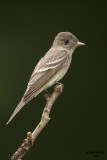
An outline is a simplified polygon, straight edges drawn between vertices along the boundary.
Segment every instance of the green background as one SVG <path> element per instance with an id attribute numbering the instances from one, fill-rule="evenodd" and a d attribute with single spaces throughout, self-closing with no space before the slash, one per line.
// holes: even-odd
<path id="1" fill-rule="evenodd" d="M 65 86 L 63 92 L 55 103 L 51 112 L 51 120 L 39 136 L 32 147 L 23 159 L 26 160 L 36 159 L 43 160 L 41 159 L 52 160 L 91 160 L 95 159 L 102 160 L 107 160 L 107 80 L 107 46 L 106 33 L 107 27 L 106 23 L 107 19 L 106 14 L 106 3 L 97 1 L 80 1 L 38 2 L 33 3 L 29 1 L 29 3 L 22 3 L 0 2 L 0 71 L 1 75 L 0 82 L 0 144 L 1 147 L 0 152 L 0 159 L 6 160 L 10 158 L 20 145 L 25 138 L 28 131 L 33 131 L 40 120 L 41 114 L 45 104 L 44 93 L 42 93 L 24 107 L 8 126 L 5 125 L 7 121 L 23 95 L 27 85 L 27 83 L 34 68 L 39 59 L 47 52 L 58 32 L 65 31 L 72 32 L 78 39 L 86 44 L 86 46 L 78 47 L 73 55 L 72 64 L 67 74 L 61 81 Z M 95 158 L 91 151 L 104 152 L 104 153 Z M 50 90 L 51 93 L 53 91 L 53 87 Z"/>

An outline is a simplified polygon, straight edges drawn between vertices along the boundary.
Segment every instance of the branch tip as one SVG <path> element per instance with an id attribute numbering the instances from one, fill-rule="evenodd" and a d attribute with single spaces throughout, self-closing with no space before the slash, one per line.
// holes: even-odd
<path id="1" fill-rule="evenodd" d="M 62 93 L 64 86 L 62 83 L 59 84 L 55 86 L 55 91 L 61 93 Z"/>

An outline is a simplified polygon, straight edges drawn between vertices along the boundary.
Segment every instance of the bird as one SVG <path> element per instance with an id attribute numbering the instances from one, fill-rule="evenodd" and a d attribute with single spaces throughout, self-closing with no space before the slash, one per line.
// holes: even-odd
<path id="1" fill-rule="evenodd" d="M 85 45 L 85 44 L 79 41 L 72 33 L 68 32 L 61 32 L 57 34 L 49 50 L 40 60 L 35 67 L 33 72 L 30 78 L 28 83 L 27 88 L 21 100 L 15 109 L 13 113 L 10 118 L 6 124 L 8 124 L 21 109 L 26 104 L 40 93 L 45 90 L 47 89 L 56 83 L 58 83 L 66 73 L 68 69 L 70 66 L 72 58 L 72 55 L 77 46 L 81 46 Z"/>

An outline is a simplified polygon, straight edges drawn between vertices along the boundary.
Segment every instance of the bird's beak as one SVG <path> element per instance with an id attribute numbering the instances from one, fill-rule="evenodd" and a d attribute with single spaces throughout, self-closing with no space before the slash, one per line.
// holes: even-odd
<path id="1" fill-rule="evenodd" d="M 79 41 L 74 45 L 79 46 L 81 46 L 85 45 L 85 44 Z"/>

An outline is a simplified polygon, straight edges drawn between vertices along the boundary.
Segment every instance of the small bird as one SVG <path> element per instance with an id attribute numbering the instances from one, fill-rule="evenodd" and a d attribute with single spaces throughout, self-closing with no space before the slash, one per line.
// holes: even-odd
<path id="1" fill-rule="evenodd" d="M 55 38 L 51 47 L 48 52 L 47 52 L 43 58 L 42 57 L 36 66 L 32 74 L 28 83 L 27 88 L 24 94 L 24 95 L 14 111 L 7 123 L 8 124 L 19 111 L 20 109 L 32 99 L 38 95 L 41 92 L 45 90 L 50 87 L 56 83 L 58 83 L 61 78 L 65 75 L 70 65 L 72 59 L 72 55 L 76 47 L 79 46 L 85 45 L 85 44 L 79 41 L 72 33 L 68 32 L 60 32 Z"/>

